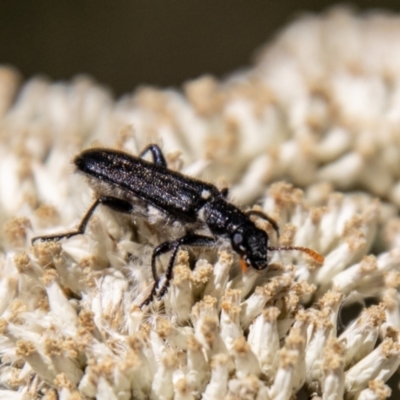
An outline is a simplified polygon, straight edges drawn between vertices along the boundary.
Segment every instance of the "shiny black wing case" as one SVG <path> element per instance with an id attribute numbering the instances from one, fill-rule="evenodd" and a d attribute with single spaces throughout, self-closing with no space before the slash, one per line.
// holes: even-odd
<path id="1" fill-rule="evenodd" d="M 111 149 L 89 149 L 81 153 L 75 158 L 74 163 L 79 171 L 112 187 L 122 190 L 125 198 L 138 198 L 155 207 L 164 213 L 172 216 L 179 220 L 186 222 L 196 222 L 198 218 L 198 212 L 201 207 L 212 198 L 221 196 L 219 190 L 213 185 L 191 178 L 162 166 L 147 161 L 141 158 Z"/>

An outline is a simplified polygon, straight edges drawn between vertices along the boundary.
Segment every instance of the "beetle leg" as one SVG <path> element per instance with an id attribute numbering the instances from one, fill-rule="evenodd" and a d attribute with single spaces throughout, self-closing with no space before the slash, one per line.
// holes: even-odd
<path id="1" fill-rule="evenodd" d="M 228 199 L 227 198 L 229 194 L 229 188 L 225 187 L 226 188 L 222 188 L 220 191 L 221 194 L 224 199 Z"/>
<path id="2" fill-rule="evenodd" d="M 155 165 L 160 166 L 167 168 L 167 164 L 164 156 L 159 146 L 154 144 L 150 144 L 140 153 L 139 157 L 143 157 L 150 151 L 153 157 L 153 161 Z"/>
<path id="3" fill-rule="evenodd" d="M 165 274 L 165 281 L 160 290 L 157 296 L 160 300 L 166 292 L 173 276 L 173 268 L 178 251 L 181 246 L 185 245 L 209 247 L 215 245 L 215 238 L 189 233 L 184 236 L 176 240 L 164 242 L 155 248 L 152 255 L 151 265 L 154 282 L 153 287 L 150 294 L 140 306 L 141 307 L 150 303 L 156 294 L 160 280 L 157 274 L 156 265 L 156 258 L 161 255 L 170 251 L 172 252 Z"/>
<path id="4" fill-rule="evenodd" d="M 248 210 L 244 213 L 248 216 L 254 215 L 259 217 L 269 222 L 272 226 L 276 233 L 278 238 L 280 237 L 279 228 L 277 222 L 266 214 L 261 211 L 255 210 Z"/>
<path id="5" fill-rule="evenodd" d="M 94 212 L 97 207 L 101 204 L 106 206 L 117 212 L 130 214 L 133 210 L 133 207 L 131 203 L 121 199 L 109 196 L 102 196 L 95 201 L 88 210 L 82 219 L 77 229 L 77 230 L 59 234 L 48 235 L 44 236 L 39 236 L 35 237 L 31 240 L 32 246 L 37 240 L 44 241 L 58 241 L 64 238 L 69 238 L 76 235 L 82 234 L 84 233 L 88 223 Z"/>

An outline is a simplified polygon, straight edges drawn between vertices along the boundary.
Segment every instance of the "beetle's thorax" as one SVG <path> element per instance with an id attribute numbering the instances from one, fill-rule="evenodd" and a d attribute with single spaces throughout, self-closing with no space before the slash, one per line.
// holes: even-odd
<path id="1" fill-rule="evenodd" d="M 216 235 L 223 235 L 228 236 L 236 230 L 239 226 L 248 221 L 248 218 L 244 215 L 242 211 L 232 204 L 227 202 L 223 197 L 215 197 L 204 204 L 202 212 L 204 221 L 209 227 L 210 231 Z"/>

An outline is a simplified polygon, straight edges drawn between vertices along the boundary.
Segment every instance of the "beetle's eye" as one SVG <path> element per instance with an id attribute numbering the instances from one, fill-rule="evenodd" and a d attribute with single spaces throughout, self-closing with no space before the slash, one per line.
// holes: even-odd
<path id="1" fill-rule="evenodd" d="M 241 244 L 243 240 L 243 236 L 239 233 L 235 233 L 233 237 L 233 241 L 235 245 L 239 245 Z"/>

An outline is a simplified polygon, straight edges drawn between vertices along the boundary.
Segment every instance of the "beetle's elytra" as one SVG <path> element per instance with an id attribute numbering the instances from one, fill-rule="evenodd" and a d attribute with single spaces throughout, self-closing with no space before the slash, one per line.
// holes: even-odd
<path id="1" fill-rule="evenodd" d="M 135 211 L 135 199 L 140 199 L 168 216 L 189 226 L 185 235 L 178 239 L 162 243 L 155 248 L 152 255 L 151 265 L 154 282 L 151 293 L 141 306 L 150 303 L 154 296 L 161 298 L 166 292 L 173 273 L 174 262 L 179 249 L 182 245 L 199 246 L 211 246 L 221 237 L 229 240 L 234 251 L 240 255 L 243 267 L 248 265 L 258 270 L 262 270 L 268 267 L 268 250 L 298 250 L 306 253 L 319 262 L 323 262 L 323 257 L 311 249 L 300 247 L 281 247 L 277 248 L 268 246 L 268 234 L 256 226 L 250 217 L 254 215 L 266 219 L 279 235 L 278 224 L 262 212 L 252 210 L 244 212 L 227 200 L 228 190 L 220 190 L 213 185 L 184 175 L 178 172 L 168 169 L 163 153 L 157 145 L 151 144 L 143 150 L 139 157 L 113 150 L 101 148 L 85 150 L 76 157 L 74 161 L 78 171 L 86 175 L 93 184 L 100 183 L 104 193 L 98 197 L 83 217 L 76 231 L 53 235 L 32 238 L 32 243 L 38 240 L 45 241 L 58 240 L 84 233 L 87 223 L 98 205 L 102 204 L 118 212 L 131 214 Z M 156 257 L 171 251 L 172 253 L 166 271 L 164 285 L 159 288 L 159 279 L 156 268 Z M 211 236 L 200 235 L 196 232 L 196 227 L 207 227 Z M 152 153 L 153 163 L 142 158 L 148 152 Z"/>

